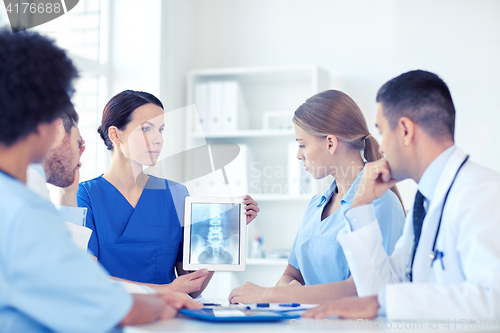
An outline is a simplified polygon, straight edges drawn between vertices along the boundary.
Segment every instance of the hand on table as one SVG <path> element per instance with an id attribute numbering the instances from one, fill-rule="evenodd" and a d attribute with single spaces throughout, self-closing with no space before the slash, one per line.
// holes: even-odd
<path id="1" fill-rule="evenodd" d="M 132 309 L 131 317 L 128 317 L 129 323 L 125 322 L 127 324 L 134 324 L 134 325 L 146 323 L 159 319 L 161 320 L 174 318 L 177 314 L 178 309 L 184 308 L 195 309 L 199 309 L 203 307 L 203 305 L 184 294 L 176 292 L 171 292 L 169 293 L 165 293 L 153 295 L 147 295 L 133 294 L 135 311 Z M 157 312 L 157 317 L 150 318 Z"/>
<path id="2" fill-rule="evenodd" d="M 228 298 L 230 303 L 240 303 L 244 304 L 257 303 L 269 302 L 268 298 L 272 288 L 264 288 L 250 282 L 246 282 L 245 284 L 232 290 Z"/>
<path id="3" fill-rule="evenodd" d="M 372 296 L 363 298 L 355 297 L 349 297 L 334 301 L 324 303 L 305 312 L 302 316 L 303 318 L 322 319 L 328 316 L 337 316 L 349 319 L 370 319 L 376 317 L 378 313 L 379 305 L 377 298 L 377 296 Z"/>
<path id="4" fill-rule="evenodd" d="M 133 303 L 132 307 L 127 314 L 121 321 L 118 326 L 137 325 L 145 324 L 153 322 L 157 320 L 173 318 L 177 313 L 177 309 L 168 304 L 167 302 L 158 295 L 130 294 L 133 298 Z"/>
<path id="5" fill-rule="evenodd" d="M 246 219 L 246 223 L 247 225 L 253 220 L 257 217 L 257 215 L 260 210 L 258 207 L 258 203 L 249 195 L 245 195 L 247 196 L 243 196 L 245 207 L 246 213 L 245 211 Z"/>
<path id="6" fill-rule="evenodd" d="M 158 294 L 168 305 L 175 309 L 187 308 L 190 309 L 199 309 L 203 307 L 203 304 L 199 302 L 194 300 L 187 295 L 179 292 L 171 292 L 165 293 Z"/>

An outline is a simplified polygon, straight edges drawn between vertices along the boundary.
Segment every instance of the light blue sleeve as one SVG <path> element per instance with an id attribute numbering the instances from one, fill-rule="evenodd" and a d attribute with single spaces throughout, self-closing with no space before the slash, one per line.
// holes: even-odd
<path id="1" fill-rule="evenodd" d="M 348 209 L 345 213 L 345 217 L 347 222 L 348 231 L 354 231 L 365 227 L 376 219 L 379 225 L 383 239 L 383 246 L 387 254 L 391 255 L 394 250 L 396 243 L 402 234 L 405 221 L 405 214 L 401 203 L 398 198 L 393 192 L 389 190 L 381 197 L 377 199 L 371 204 L 363 205 Z"/>
<path id="2" fill-rule="evenodd" d="M 300 270 L 299 264 L 297 259 L 296 254 L 297 239 L 299 236 L 299 234 L 297 234 L 292 247 L 291 250 L 288 260 L 288 263 L 297 269 Z"/>
<path id="3" fill-rule="evenodd" d="M 132 307 L 133 299 L 125 290 L 110 280 L 105 272 L 89 255 L 75 247 L 71 242 L 59 215 L 53 206 L 33 203 L 28 207 L 18 207 L 12 215 L 16 219 L 15 223 L 9 223 L 7 228 L 1 228 L 6 233 L 0 236 L 2 240 L 0 255 L 3 271 L 0 277 L 0 287 L 3 282 L 9 287 L 2 291 L 4 298 L 9 300 L 9 305 L 43 325 L 55 331 L 66 332 L 106 332 L 116 326 Z"/>
<path id="4" fill-rule="evenodd" d="M 384 195 L 373 202 L 376 217 L 382 234 L 383 242 L 383 246 L 387 254 L 391 255 L 394 250 L 396 242 L 402 236 L 405 219 L 405 214 L 401 203 L 396 195 L 389 189 Z"/>

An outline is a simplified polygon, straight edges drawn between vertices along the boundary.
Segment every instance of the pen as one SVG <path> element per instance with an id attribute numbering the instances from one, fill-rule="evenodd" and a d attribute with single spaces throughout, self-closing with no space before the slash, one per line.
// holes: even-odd
<path id="1" fill-rule="evenodd" d="M 215 303 L 202 303 L 204 307 L 205 306 L 221 306 L 221 304 Z"/>
<path id="2" fill-rule="evenodd" d="M 279 304 L 280 307 L 298 307 L 301 305 L 297 303 L 290 303 L 288 304 Z"/>

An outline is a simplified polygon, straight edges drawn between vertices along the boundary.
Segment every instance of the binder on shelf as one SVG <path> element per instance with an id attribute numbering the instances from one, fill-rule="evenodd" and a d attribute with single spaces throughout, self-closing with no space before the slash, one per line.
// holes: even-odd
<path id="1" fill-rule="evenodd" d="M 210 117 L 209 130 L 212 132 L 218 132 L 223 130 L 222 112 L 223 102 L 224 95 L 223 97 L 224 82 L 220 81 L 211 81 L 209 87 L 209 113 Z"/>
<path id="2" fill-rule="evenodd" d="M 248 118 L 245 105 L 241 87 L 238 81 L 223 81 L 223 93 L 222 95 L 223 99 L 222 116 L 223 120 L 222 129 L 226 132 L 235 131 L 245 129 L 248 127 Z"/>
<path id="3" fill-rule="evenodd" d="M 241 86 L 238 81 L 212 81 L 208 82 L 199 82 L 194 85 L 194 102 L 198 113 L 199 119 L 193 119 L 192 132 L 199 132 L 199 128 L 198 120 L 201 125 L 203 132 L 228 132 L 240 130 L 248 128 L 248 116 L 246 109 Z"/>
<path id="4" fill-rule="evenodd" d="M 240 148 L 240 152 L 238 156 L 230 163 L 225 167 L 225 170 L 229 184 L 226 184 L 230 192 L 231 196 L 240 196 L 248 194 L 248 168 L 252 160 L 250 150 L 247 144 L 239 144 Z"/>
<path id="5" fill-rule="evenodd" d="M 194 89 L 194 104 L 195 104 L 199 119 L 193 118 L 193 132 L 198 131 L 199 127 L 198 120 L 201 125 L 202 130 L 205 132 L 209 132 L 209 106 L 210 100 L 209 87 L 209 83 L 203 82 L 199 83 L 196 83 Z"/>

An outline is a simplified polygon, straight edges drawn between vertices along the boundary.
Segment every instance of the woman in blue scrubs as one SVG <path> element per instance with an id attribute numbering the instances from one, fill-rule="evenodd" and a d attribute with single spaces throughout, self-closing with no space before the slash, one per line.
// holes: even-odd
<path id="1" fill-rule="evenodd" d="M 86 225 L 93 230 L 88 247 L 110 274 L 117 278 L 143 283 L 159 292 L 173 290 L 198 296 L 208 283 L 213 273 L 209 273 L 204 269 L 189 274 L 182 269 L 183 231 L 181 224 L 183 220 L 184 200 L 189 194 L 185 186 L 175 182 L 143 174 L 143 166 L 155 165 L 163 147 L 164 112 L 162 104 L 157 98 L 149 93 L 128 90 L 115 95 L 108 103 L 103 112 L 102 123 L 98 130 L 108 149 L 112 151 L 112 161 L 109 170 L 101 176 L 80 184 L 77 198 L 79 207 L 87 207 Z M 248 195 L 245 199 L 248 224 L 258 213 L 257 203 Z M 174 266 L 179 277 L 175 278 Z"/>
<path id="2" fill-rule="evenodd" d="M 233 290 L 228 299 L 233 303 L 279 302 L 318 303 L 323 301 L 356 295 L 356 291 L 343 250 L 337 239 L 337 235 L 347 226 L 343 215 L 350 207 L 362 175 L 365 161 L 370 162 L 381 158 L 376 140 L 370 135 L 365 118 L 356 103 L 349 96 L 339 91 L 329 89 L 310 98 L 296 110 L 293 119 L 298 150 L 297 158 L 302 161 L 307 171 L 317 180 L 331 175 L 334 179 L 327 191 L 312 198 L 305 213 L 288 260 L 288 265 L 282 277 L 274 288 L 263 288 L 249 282 Z M 382 231 L 384 248 L 390 255 L 402 233 L 405 216 L 404 209 L 396 187 L 374 202 L 375 210 Z"/>

